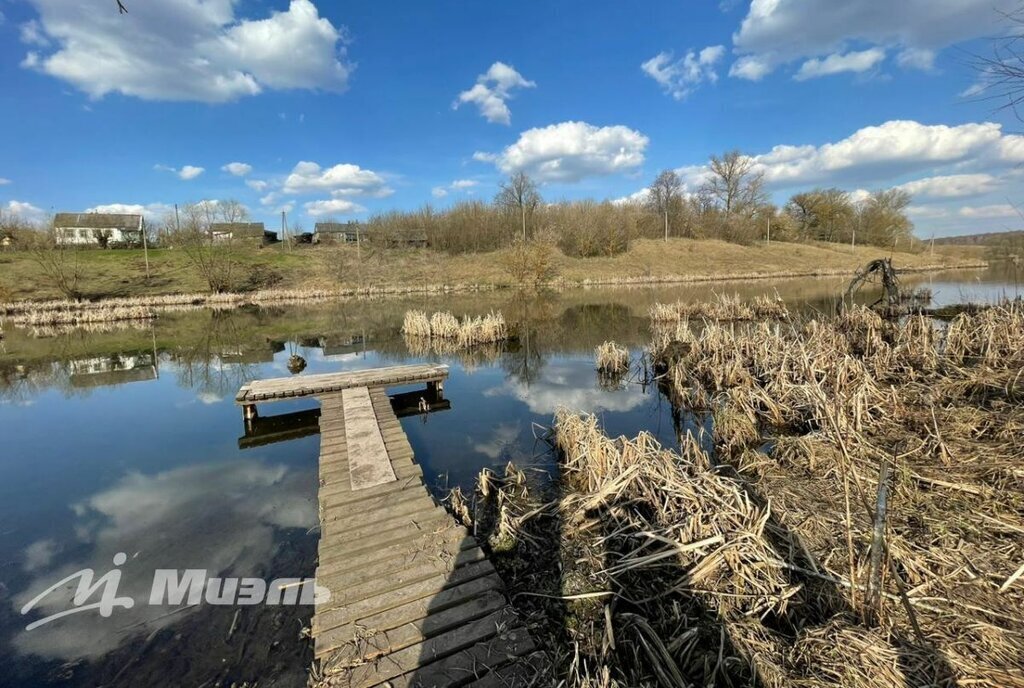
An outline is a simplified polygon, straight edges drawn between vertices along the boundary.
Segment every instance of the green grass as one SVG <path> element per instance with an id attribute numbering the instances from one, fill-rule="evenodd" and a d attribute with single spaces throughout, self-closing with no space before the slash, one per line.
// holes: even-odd
<path id="1" fill-rule="evenodd" d="M 774 242 L 770 245 L 742 246 L 715 240 L 672 239 L 668 243 L 656 240 L 636 240 L 626 253 L 610 258 L 571 259 L 555 251 L 552 261 L 560 279 L 569 282 L 680 278 L 688 280 L 752 277 L 789 274 L 848 273 L 875 258 L 890 254 L 886 249 L 821 243 L 797 244 Z M 447 285 L 510 285 L 511 280 L 505 266 L 505 251 L 454 256 L 429 250 L 363 248 L 358 254 L 354 247 L 301 247 L 289 251 L 280 246 L 261 249 L 235 248 L 232 256 L 238 264 L 237 281 L 240 287 L 255 265 L 279 274 L 281 288 L 328 287 Z M 81 269 L 80 291 L 89 299 L 208 291 L 207 285 L 181 249 L 157 249 L 149 251 L 150 279 L 146 278 L 143 250 L 126 250 L 84 250 L 77 253 Z M 61 296 L 27 252 L 0 252 L 0 300 L 57 298 Z M 973 247 L 950 246 L 919 254 L 897 253 L 892 255 L 898 268 L 953 267 L 979 263 L 982 253 Z"/>

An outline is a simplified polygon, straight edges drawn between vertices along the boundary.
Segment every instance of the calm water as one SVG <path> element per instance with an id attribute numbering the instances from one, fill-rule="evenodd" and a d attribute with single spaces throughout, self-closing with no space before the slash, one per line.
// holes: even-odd
<path id="1" fill-rule="evenodd" d="M 471 484 L 482 467 L 502 468 L 508 461 L 544 469 L 553 460 L 539 437 L 559 406 L 600 414 L 611 434 L 650 431 L 669 446 L 676 442 L 670 406 L 657 392 L 633 380 L 613 389 L 600 384 L 593 368 L 593 347 L 608 338 L 629 346 L 636 356 L 649 339 L 648 305 L 656 301 L 709 298 L 714 291 L 752 296 L 776 291 L 795 307 L 830 311 L 844 284 L 836 280 L 792 280 L 707 286 L 617 290 L 599 289 L 526 297 L 505 293 L 165 315 L 150 328 L 87 333 L 79 331 L 42 338 L 8 328 L 0 356 L 0 685 L 225 685 L 258 680 L 261 686 L 304 686 L 311 657 L 300 633 L 311 617 L 310 607 L 153 607 L 141 603 L 102 619 L 95 611 L 73 615 L 27 632 L 20 607 L 49 586 L 80 569 L 110 570 L 115 553 L 127 553 L 119 593 L 146 600 L 155 568 L 205 568 L 210 576 L 300 577 L 313 575 L 316 548 L 318 436 L 240 449 L 243 426 L 233 395 L 246 380 L 290 375 L 286 363 L 293 353 L 307 359 L 303 375 L 428 360 L 452 366 L 445 392 L 453 408 L 402 422 L 433 490 L 440 496 L 451 486 Z M 399 333 L 402 316 L 409 307 L 471 315 L 500 309 L 521 333 L 517 342 L 451 357 L 408 346 Z M 967 271 L 914 279 L 934 292 L 936 305 L 1017 295 L 1013 275 Z M 315 408 L 313 401 L 265 405 L 263 415 Z M 46 615 L 66 607 L 56 601 L 38 607 Z"/>

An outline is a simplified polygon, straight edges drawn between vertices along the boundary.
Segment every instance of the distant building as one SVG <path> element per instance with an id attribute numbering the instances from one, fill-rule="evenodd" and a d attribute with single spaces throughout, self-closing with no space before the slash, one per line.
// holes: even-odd
<path id="1" fill-rule="evenodd" d="M 62 245 L 97 246 L 102 248 L 137 245 L 141 244 L 144 227 L 142 215 L 132 214 L 83 213 L 56 213 L 53 224 L 56 241 Z"/>
<path id="2" fill-rule="evenodd" d="M 314 227 L 313 244 L 352 243 L 366 238 L 366 228 L 358 223 L 354 222 L 343 223 L 333 222 L 317 222 Z"/>
<path id="3" fill-rule="evenodd" d="M 241 241 L 265 246 L 279 241 L 277 232 L 265 230 L 264 222 L 231 222 L 229 223 L 211 223 L 209 229 L 212 241 L 216 242 Z"/>
<path id="4" fill-rule="evenodd" d="M 369 242 L 390 247 L 410 247 L 423 248 L 428 245 L 426 231 L 419 229 L 391 229 L 383 231 L 355 222 L 342 223 L 332 222 L 320 222 L 315 225 L 313 239 L 313 243 L 318 244 L 342 243 Z"/>

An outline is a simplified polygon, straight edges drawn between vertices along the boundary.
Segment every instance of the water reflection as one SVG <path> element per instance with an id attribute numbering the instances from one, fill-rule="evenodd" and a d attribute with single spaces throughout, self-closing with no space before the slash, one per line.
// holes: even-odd
<path id="1" fill-rule="evenodd" d="M 48 659 L 97 658 L 119 647 L 129 635 L 144 634 L 180 621 L 180 615 L 197 611 L 199 607 L 187 608 L 173 615 L 174 609 L 147 605 L 154 570 L 161 568 L 205 568 L 210 575 L 249 575 L 264 568 L 274 551 L 276 529 L 309 529 L 317 523 L 316 505 L 310 498 L 316 475 L 258 462 L 233 461 L 185 467 L 150 475 L 135 473 L 124 476 L 109 488 L 71 505 L 73 539 L 62 545 L 49 538 L 33 542 L 25 549 L 23 568 L 31 574 L 24 590 L 12 599 L 18 609 L 54 582 L 86 567 L 107 572 L 116 552 L 128 553 L 118 594 L 133 597 L 135 605 L 106 620 L 87 614 L 76 614 L 31 631 L 19 631 L 12 644 L 20 653 L 29 653 Z M 48 596 L 37 608 L 41 617 L 69 608 L 74 589 L 67 587 Z M 58 566 L 50 565 L 62 546 L 74 552 Z"/>
<path id="2" fill-rule="evenodd" d="M 674 446 L 679 432 L 704 420 L 676 416 L 658 392 L 628 379 L 617 385 L 602 384 L 594 369 L 593 348 L 609 338 L 630 349 L 634 361 L 651 338 L 647 310 L 656 301 L 708 298 L 713 291 L 752 296 L 776 291 L 794 307 L 830 312 L 845 280 L 792 280 L 783 282 L 578 291 L 535 295 L 489 293 L 225 311 L 166 313 L 149 329 L 62 333 L 42 340 L 20 330 L 8 330 L 0 363 L 0 427 L 4 432 L 4 461 L 0 463 L 0 563 L 0 635 L 0 653 L 17 659 L 18 671 L 0 679 L 0 684 L 116 685 L 123 665 L 149 665 L 146 684 L 177 683 L 164 668 L 170 657 L 146 651 L 146 640 L 163 630 L 163 646 L 174 648 L 174 661 L 190 667 L 196 685 L 224 670 L 203 663 L 215 644 L 238 670 L 231 680 L 256 680 L 286 661 L 224 645 L 231 617 L 213 623 L 202 609 L 175 613 L 140 605 L 107 621 L 80 615 L 28 633 L 17 610 L 36 593 L 67 574 L 88 566 L 106 572 L 115 553 L 128 553 L 121 594 L 146 596 L 154 568 L 204 568 L 214 574 L 269 577 L 268 569 L 285 566 L 282 576 L 312 575 L 315 549 L 307 530 L 316 524 L 317 440 L 309 420 L 313 402 L 281 403 L 267 413 L 290 415 L 296 423 L 265 427 L 264 441 L 238 442 L 244 428 L 232 399 L 240 386 L 251 379 L 289 375 L 288 360 L 294 354 L 308 362 L 301 375 L 418 361 L 441 361 L 453 366 L 446 388 L 451 410 L 403 419 L 403 425 L 431 486 L 439 493 L 447 486 L 472 483 L 482 467 L 499 468 L 512 459 L 521 466 L 551 467 L 551 456 L 539 438 L 558 406 L 599 414 L 610 434 L 652 431 L 664 445 Z M 462 353 L 404 340 L 400 333 L 403 314 L 411 308 L 473 316 L 500 309 L 517 330 L 515 341 Z M 941 304 L 953 290 L 985 284 L 989 294 L 1008 291 L 1007 281 L 982 282 L 953 275 L 915 279 L 930 286 Z M 309 618 L 271 623 L 278 647 L 304 648 L 297 628 Z M 270 646 L 254 627 L 247 629 L 246 647 Z M 90 671 L 60 669 L 67 661 L 87 661 Z M 303 667 L 281 685 L 303 685 Z M 64 604 L 56 597 L 40 610 L 45 613 Z M 217 625 L 216 639 L 204 631 Z M 286 662 L 299 662 L 297 649 Z"/>

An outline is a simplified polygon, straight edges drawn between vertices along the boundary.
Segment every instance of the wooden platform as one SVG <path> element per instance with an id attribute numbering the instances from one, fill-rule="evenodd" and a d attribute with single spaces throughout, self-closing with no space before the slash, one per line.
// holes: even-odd
<path id="1" fill-rule="evenodd" d="M 538 686 L 540 653 L 507 601 L 500 579 L 475 539 L 436 502 L 426 488 L 412 450 L 382 386 L 377 386 L 354 393 L 317 393 L 321 402 L 320 429 L 321 437 L 319 507 L 321 529 L 316 576 L 318 585 L 331 591 L 330 602 L 316 607 L 311 629 L 320 685 L 353 688 L 376 686 L 430 688 L 444 686 Z M 357 456 L 352 424 L 366 421 L 349 415 L 355 399 L 365 394 L 385 452 L 383 459 Z M 385 461 L 391 478 L 359 489 L 354 470 L 361 464 Z M 266 394 L 267 385 L 249 386 L 251 394 Z M 358 441 L 359 452 L 373 451 L 371 442 Z"/>
<path id="2" fill-rule="evenodd" d="M 352 388 L 364 387 L 368 388 L 397 386 L 406 384 L 425 383 L 437 386 L 448 376 L 448 365 L 418 364 L 377 368 L 337 373 L 320 374 L 252 381 L 242 386 L 236 396 L 236 403 L 243 406 L 251 406 L 258 402 L 268 402 L 326 394 Z"/>

